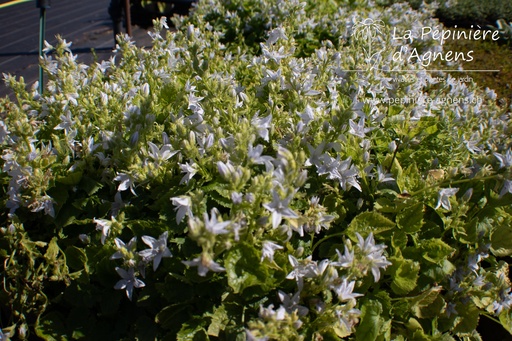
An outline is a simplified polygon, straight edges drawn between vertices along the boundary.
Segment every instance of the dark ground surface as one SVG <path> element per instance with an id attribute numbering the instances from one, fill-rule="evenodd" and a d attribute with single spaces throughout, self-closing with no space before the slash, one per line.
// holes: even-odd
<path id="1" fill-rule="evenodd" d="M 99 60 L 108 59 L 113 53 L 114 42 L 112 24 L 108 12 L 109 0 L 51 0 L 51 8 L 46 10 L 46 31 L 45 38 L 51 45 L 56 42 L 55 35 L 61 35 L 67 42 L 72 42 L 71 49 L 78 57 L 79 62 L 90 64 L 94 60 L 93 49 Z M 12 96 L 12 91 L 5 85 L 2 74 L 6 73 L 24 78 L 27 85 L 31 87 L 38 79 L 39 18 L 40 14 L 35 1 L 30 1 L 18 3 L 8 0 L 0 0 L 0 79 L 0 97 Z M 151 42 L 146 30 L 135 26 L 132 29 L 132 35 L 137 46 L 150 46 Z M 1 8 L 8 3 L 12 4 Z"/>

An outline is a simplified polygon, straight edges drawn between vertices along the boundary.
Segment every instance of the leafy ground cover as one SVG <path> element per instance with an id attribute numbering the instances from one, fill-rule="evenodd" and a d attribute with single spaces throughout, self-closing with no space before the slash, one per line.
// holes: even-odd
<path id="1" fill-rule="evenodd" d="M 156 22 L 152 49 L 137 48 L 127 37 L 120 38 L 117 58 L 93 65 L 78 64 L 65 41 L 49 47 L 44 61 L 48 82 L 42 94 L 10 76 L 5 77 L 18 99 L 0 101 L 6 119 L 0 122 L 2 201 L 6 208 L 1 218 L 0 254 L 2 258 L 1 321 L 2 333 L 16 339 L 173 340 L 337 340 L 481 340 L 477 327 L 482 319 L 491 319 L 512 332 L 512 299 L 508 260 L 512 252 L 512 124 L 509 108 L 498 105 L 496 93 L 447 75 L 443 82 L 426 70 L 434 53 L 444 53 L 438 37 L 422 33 L 424 27 L 442 27 L 427 6 L 418 12 L 403 3 L 381 8 L 369 1 L 324 1 L 202 0 L 192 16 L 174 19 L 175 31 L 169 31 L 165 21 Z M 392 39 L 392 29 L 413 34 L 410 38 Z M 405 58 L 394 58 L 402 50 Z"/>
<path id="2" fill-rule="evenodd" d="M 419 9 L 423 3 L 437 3 L 438 7 L 435 12 L 435 16 L 441 20 L 445 24 L 449 26 L 459 25 L 457 27 L 469 28 L 478 25 L 482 27 L 486 25 L 494 25 L 498 19 L 504 19 L 508 22 L 512 21 L 512 0 L 489 0 L 485 1 L 473 0 L 436 0 L 438 1 L 429 0 L 425 1 L 421 0 L 408 0 L 409 4 L 415 9 Z M 399 0 L 377 0 L 377 4 L 388 5 L 393 3 L 400 2 Z"/>
<path id="3" fill-rule="evenodd" d="M 512 50 L 512 45 L 497 41 L 486 41 L 486 42 L 470 40 L 460 41 L 455 42 L 452 40 L 447 43 L 446 49 L 465 51 L 473 51 L 474 60 L 467 62 L 462 61 L 461 64 L 464 69 L 491 70 L 499 70 L 499 73 L 483 72 L 485 73 L 472 73 L 471 76 L 481 87 L 494 89 L 503 105 L 512 104 L 512 64 L 510 57 Z"/>
<path id="4" fill-rule="evenodd" d="M 491 0 L 487 1 L 467 0 L 458 0 L 456 1 L 441 1 L 439 8 L 436 13 L 436 16 L 440 18 L 443 22 L 451 26 L 457 24 L 461 27 L 469 28 L 472 25 L 479 25 L 483 27 L 486 25 L 494 25 L 498 19 L 504 19 L 508 22 L 512 21 L 512 1 L 508 0 Z"/>

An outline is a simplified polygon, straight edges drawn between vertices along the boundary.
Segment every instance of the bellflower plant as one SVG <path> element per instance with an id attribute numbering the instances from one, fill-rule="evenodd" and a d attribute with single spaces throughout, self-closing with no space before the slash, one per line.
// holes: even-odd
<path id="1" fill-rule="evenodd" d="M 416 12 L 405 3 L 382 7 L 369 0 L 338 1 L 200 0 L 190 16 L 173 18 L 174 30 L 169 30 L 165 19 L 155 21 L 152 48 L 140 48 L 127 36 L 119 36 L 114 58 L 89 65 L 80 64 L 61 38 L 41 60 L 47 78 L 43 93 L 10 75 L 3 76 L 17 97 L 0 99 L 1 193 L 5 211 L 0 220 L 2 271 L 0 330 L 14 338 L 118 340 L 122 339 L 217 340 L 480 340 L 479 325 L 487 320 L 512 333 L 510 261 L 512 254 L 512 117 L 510 109 L 497 104 L 495 94 L 446 74 L 431 72 L 421 61 L 392 59 L 403 48 L 423 54 L 442 52 L 444 47 L 431 34 L 421 39 L 391 40 L 390 27 L 420 35 L 423 27 L 444 27 L 433 16 L 429 5 Z M 368 36 L 353 35 L 371 22 L 380 26 Z"/>

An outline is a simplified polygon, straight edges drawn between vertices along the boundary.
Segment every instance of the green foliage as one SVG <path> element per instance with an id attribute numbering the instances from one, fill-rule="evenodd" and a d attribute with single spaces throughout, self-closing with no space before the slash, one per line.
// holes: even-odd
<path id="1" fill-rule="evenodd" d="M 507 21 L 512 21 L 512 1 L 508 0 L 490 0 L 486 1 L 470 0 L 437 0 L 438 7 L 435 15 L 442 21 L 452 26 L 456 25 L 459 27 L 472 27 L 476 28 L 479 24 L 483 29 L 484 25 L 489 25 L 494 23 L 499 19 L 504 19 Z M 419 9 L 422 5 L 435 2 L 431 0 L 408 0 L 412 8 Z M 402 1 L 392 0 L 378 0 L 377 3 L 381 5 L 388 5 Z"/>
<path id="2" fill-rule="evenodd" d="M 499 19 L 504 19 L 508 21 L 512 21 L 512 1 L 508 0 L 491 0 L 483 2 L 484 1 L 466 0 L 456 0 L 453 4 L 449 4 L 449 1 L 445 1 L 450 5 L 443 4 L 441 1 L 437 14 L 437 15 L 441 20 L 450 22 L 453 24 L 457 24 L 460 26 L 469 27 L 472 25 L 488 25 L 494 23 Z"/>

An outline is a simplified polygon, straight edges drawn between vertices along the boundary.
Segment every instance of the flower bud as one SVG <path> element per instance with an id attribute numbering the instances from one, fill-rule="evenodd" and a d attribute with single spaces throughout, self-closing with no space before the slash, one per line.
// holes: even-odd
<path id="1" fill-rule="evenodd" d="M 267 224 L 269 220 L 269 218 L 265 216 L 258 218 L 256 222 L 257 225 L 259 226 L 263 226 Z"/>
<path id="2" fill-rule="evenodd" d="M 455 177 L 458 173 L 458 169 L 455 167 L 452 167 L 448 168 L 448 173 L 450 177 Z"/>
<path id="3" fill-rule="evenodd" d="M 363 161 L 364 163 L 368 163 L 370 159 L 370 155 L 368 151 L 365 151 L 363 155 Z"/>
<path id="4" fill-rule="evenodd" d="M 103 105 L 107 105 L 109 100 L 109 98 L 107 94 L 103 92 L 101 92 L 101 102 Z"/>
<path id="5" fill-rule="evenodd" d="M 462 197 L 462 201 L 465 202 L 469 202 L 472 196 L 473 192 L 473 188 L 469 188 L 464 194 Z"/>
<path id="6" fill-rule="evenodd" d="M 27 328 L 26 324 L 23 323 L 19 328 L 18 330 L 18 334 L 20 338 L 21 339 L 25 339 L 27 334 Z"/>
<path id="7" fill-rule="evenodd" d="M 80 241 L 84 244 L 89 244 L 90 242 L 90 237 L 86 234 L 80 234 L 79 237 Z"/>
<path id="8" fill-rule="evenodd" d="M 237 192 L 232 192 L 231 195 L 231 199 L 233 202 L 233 203 L 237 205 L 242 203 L 243 197 L 243 195 L 241 193 Z"/>
<path id="9" fill-rule="evenodd" d="M 218 161 L 217 164 L 217 168 L 219 173 L 224 180 L 231 182 L 236 182 L 237 178 L 238 177 L 239 177 L 234 168 L 229 161 L 227 163 L 221 162 L 223 161 Z"/>
<path id="10" fill-rule="evenodd" d="M 187 28 L 187 38 L 190 39 L 195 36 L 194 31 L 195 30 L 194 25 L 189 25 Z"/>
<path id="11" fill-rule="evenodd" d="M 364 200 L 361 198 L 360 198 L 357 200 L 357 204 L 356 205 L 358 210 L 361 209 L 362 205 L 363 207 Z"/>
<path id="12" fill-rule="evenodd" d="M 136 131 L 131 135 L 130 140 L 130 144 L 131 146 L 135 146 L 137 143 L 139 139 L 139 131 Z"/>
<path id="13" fill-rule="evenodd" d="M 361 148 L 362 148 L 366 151 L 371 148 L 371 142 L 369 140 L 365 139 L 360 143 Z"/>
<path id="14" fill-rule="evenodd" d="M 147 97 L 148 97 L 150 92 L 150 88 L 148 83 L 144 83 L 144 85 L 142 87 L 142 91 L 144 96 Z"/>
<path id="15" fill-rule="evenodd" d="M 394 153 L 396 151 L 397 147 L 396 141 L 393 140 L 389 145 L 388 148 L 390 153 Z"/>
<path id="16" fill-rule="evenodd" d="M 301 187 L 306 183 L 307 179 L 307 170 L 304 170 L 300 172 L 299 175 L 296 180 L 295 184 L 297 187 Z"/>
<path id="17" fill-rule="evenodd" d="M 189 134 L 189 143 L 190 141 L 191 145 L 195 145 L 196 143 L 196 136 L 194 132 L 195 131 L 190 131 Z"/>

